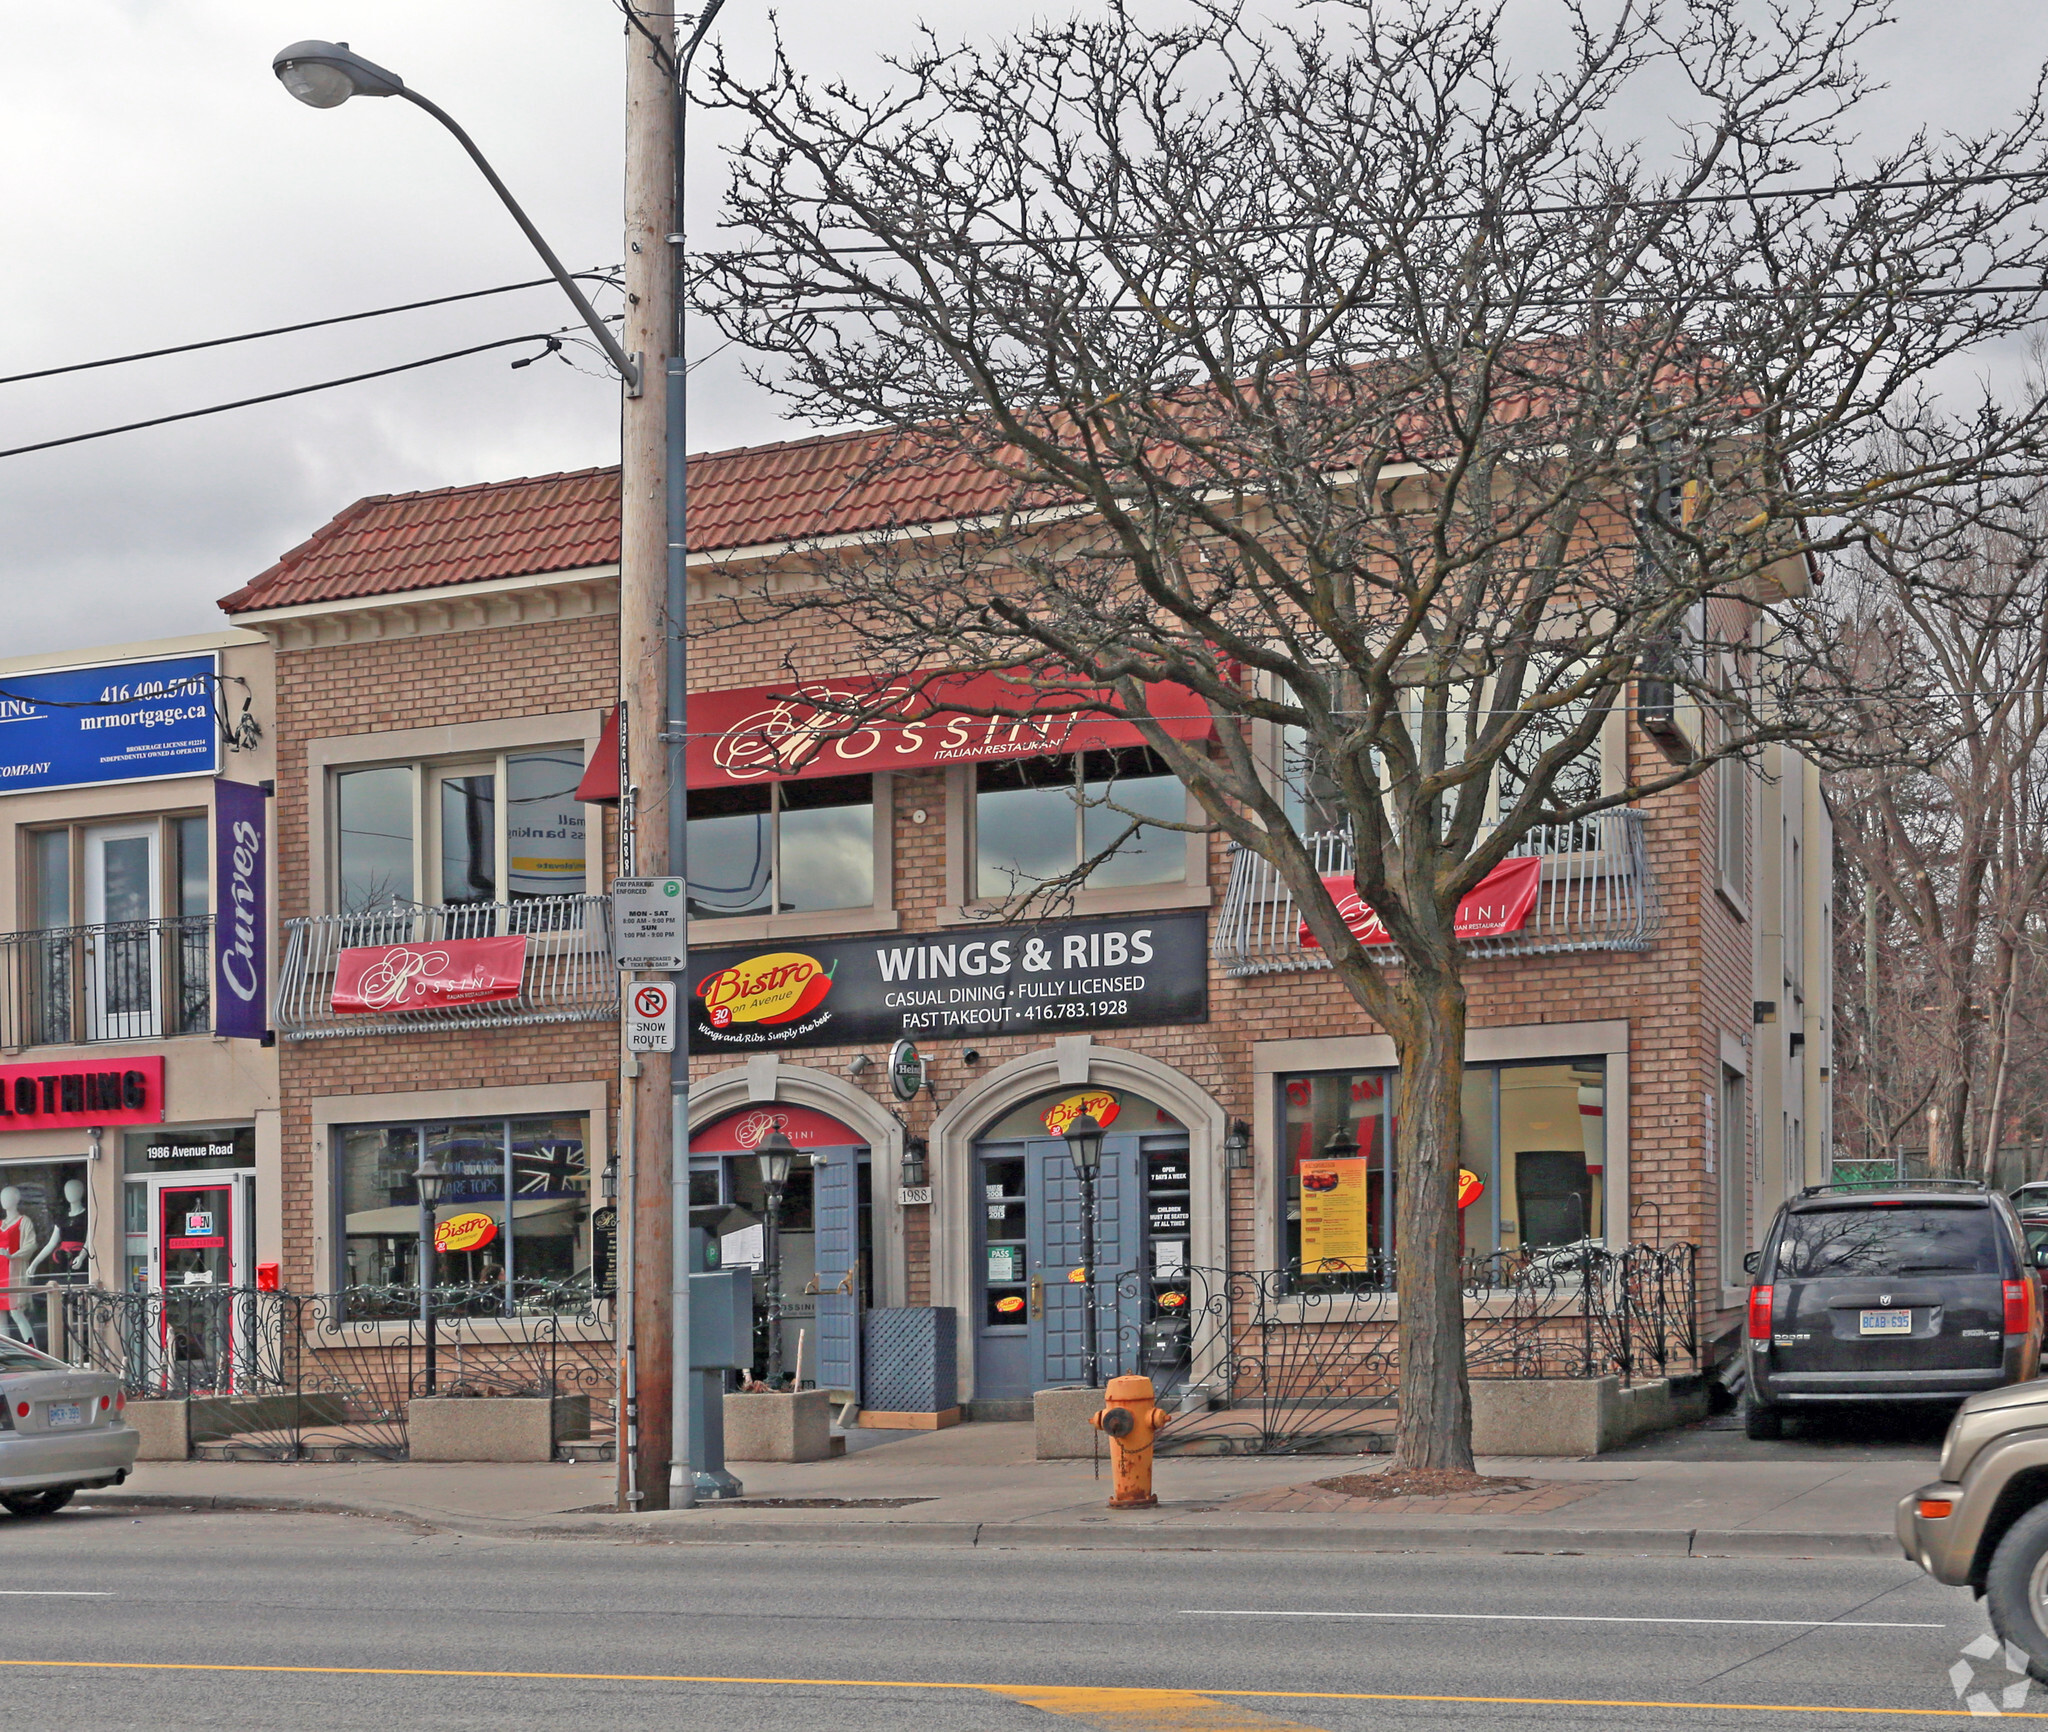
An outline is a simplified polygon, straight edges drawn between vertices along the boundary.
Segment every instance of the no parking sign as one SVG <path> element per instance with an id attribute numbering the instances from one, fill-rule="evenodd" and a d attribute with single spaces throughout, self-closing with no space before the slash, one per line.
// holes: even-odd
<path id="1" fill-rule="evenodd" d="M 674 1052 L 676 1037 L 676 1001 L 673 987 L 664 983 L 637 983 L 629 986 L 626 1023 L 627 1047 L 630 1052 Z"/>

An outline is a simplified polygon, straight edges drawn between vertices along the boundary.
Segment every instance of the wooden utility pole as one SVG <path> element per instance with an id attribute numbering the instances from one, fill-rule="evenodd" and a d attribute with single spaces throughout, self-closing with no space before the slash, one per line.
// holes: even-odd
<path id="1" fill-rule="evenodd" d="M 665 452 L 667 366 L 675 329 L 670 248 L 675 188 L 673 6 L 665 0 L 629 0 L 624 207 L 626 309 L 622 342 L 640 358 L 641 394 L 624 400 L 622 415 L 620 681 L 629 787 L 622 784 L 620 814 L 634 826 L 632 874 L 647 876 L 668 872 L 670 819 L 669 752 L 661 739 L 669 709 L 665 686 L 668 513 Z M 671 1060 L 667 1054 L 642 1054 L 622 1061 L 622 1126 L 632 1126 L 619 1202 L 629 1288 L 621 1293 L 621 1411 L 618 1489 L 620 1508 L 668 1509 L 672 1456 L 688 1442 L 672 1439 L 672 1399 Z M 631 1341 L 632 1438 L 626 1425 L 627 1341 Z"/>

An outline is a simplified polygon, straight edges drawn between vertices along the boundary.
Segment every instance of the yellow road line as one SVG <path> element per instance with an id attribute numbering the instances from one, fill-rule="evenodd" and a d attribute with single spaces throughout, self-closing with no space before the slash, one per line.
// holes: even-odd
<path id="1" fill-rule="evenodd" d="M 534 1681 L 649 1683 L 739 1686 L 977 1692 L 1002 1694 L 1034 1686 L 955 1681 L 562 1672 L 438 1668 L 367 1667 L 195 1662 L 132 1662 L 0 1658 L 0 1667 L 341 1676 L 369 1676 Z M 1532 1706 L 1842 1715 L 1854 1714 L 1953 1718 L 1970 1716 L 1967 1708 L 1880 1707 L 1808 1703 L 1791 1704 L 1633 1699 L 1515 1697 L 1465 1694 L 1224 1689 L 1203 1689 L 1197 1693 L 1208 1698 L 1346 1702 L 1399 1702 L 1455 1705 Z M 2048 1720 L 2048 1712 L 2006 1710 L 2001 1717 Z M 1175 1697 L 1185 1692 L 1132 1690 L 1130 1696 Z"/>
<path id="2" fill-rule="evenodd" d="M 1085 1718 L 1112 1732 L 1329 1732 L 1325 1728 L 1279 1719 L 1233 1703 L 1226 1704 L 1203 1692 L 1157 1689 L 987 1685 L 986 1690 L 1053 1715 Z"/>

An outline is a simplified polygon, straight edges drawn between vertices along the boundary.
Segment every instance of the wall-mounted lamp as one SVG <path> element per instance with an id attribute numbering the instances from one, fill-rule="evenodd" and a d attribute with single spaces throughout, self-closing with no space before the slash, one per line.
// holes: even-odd
<path id="1" fill-rule="evenodd" d="M 922 1188 L 928 1184 L 927 1152 L 929 1147 L 925 1138 L 913 1135 L 906 1138 L 900 1172 L 900 1184 L 906 1188 Z"/>
<path id="2" fill-rule="evenodd" d="M 1251 1127 L 1245 1119 L 1231 1119 L 1224 1143 L 1227 1171 L 1246 1171 L 1251 1165 Z"/>
<path id="3" fill-rule="evenodd" d="M 855 1055 L 846 1066 L 849 1077 L 857 1078 L 865 1074 L 873 1065 L 873 1061 L 869 1055 L 862 1053 Z"/>

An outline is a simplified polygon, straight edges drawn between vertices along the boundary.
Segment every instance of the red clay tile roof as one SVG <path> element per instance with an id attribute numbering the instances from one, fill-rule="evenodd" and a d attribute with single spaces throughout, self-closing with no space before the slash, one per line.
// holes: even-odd
<path id="1" fill-rule="evenodd" d="M 229 614 L 402 592 L 615 563 L 619 548 L 619 471 L 606 468 L 360 500 L 219 605 Z M 998 509 L 1009 492 L 1003 483 L 973 469 L 967 459 L 882 465 L 889 436 L 857 432 L 694 456 L 689 469 L 691 550 L 704 552 L 936 522 Z"/>

